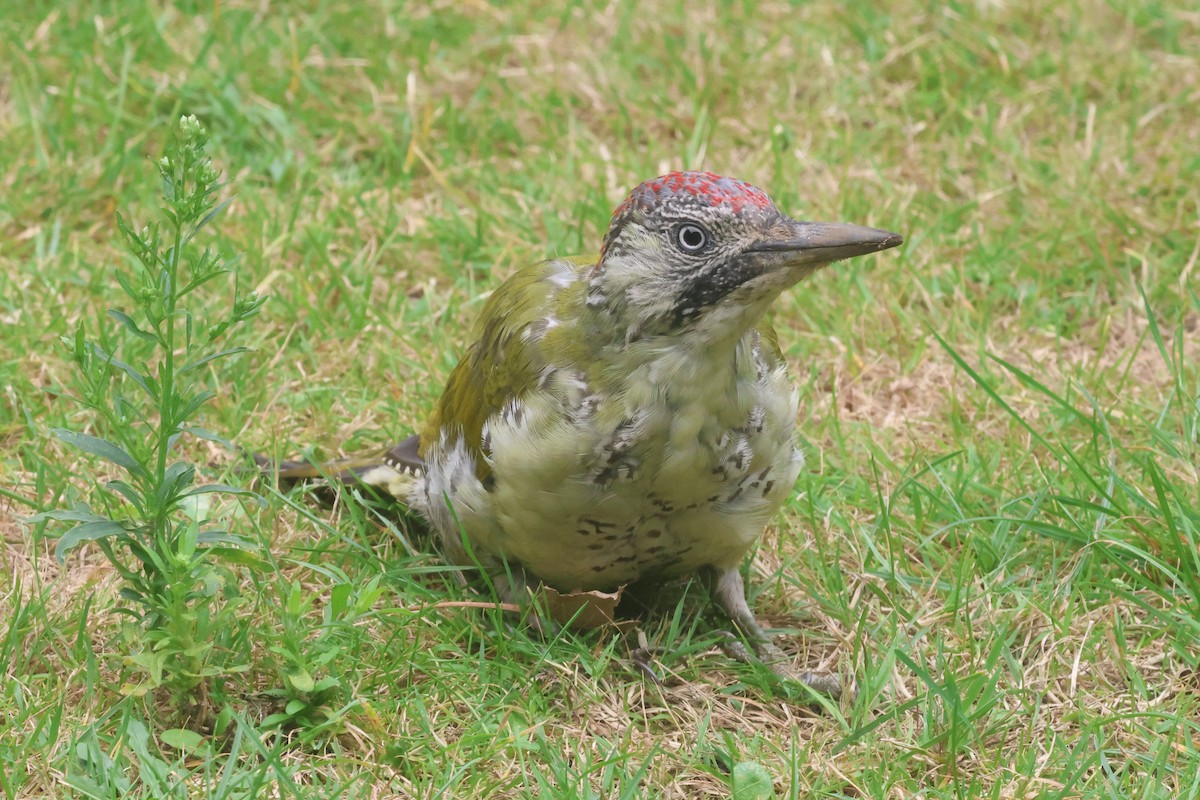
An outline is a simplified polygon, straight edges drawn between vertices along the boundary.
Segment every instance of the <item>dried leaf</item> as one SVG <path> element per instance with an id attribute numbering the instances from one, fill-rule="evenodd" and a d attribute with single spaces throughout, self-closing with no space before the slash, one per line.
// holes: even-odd
<path id="1" fill-rule="evenodd" d="M 580 630 L 598 628 L 614 624 L 615 612 L 625 586 L 618 587 L 616 591 L 609 593 L 598 591 L 580 591 L 563 594 L 550 587 L 544 586 L 540 588 L 541 598 L 541 605 L 555 622 Z"/>

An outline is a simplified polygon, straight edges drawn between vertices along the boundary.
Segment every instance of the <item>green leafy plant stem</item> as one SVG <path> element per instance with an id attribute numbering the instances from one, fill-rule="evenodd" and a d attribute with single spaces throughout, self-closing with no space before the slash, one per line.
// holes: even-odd
<path id="1" fill-rule="evenodd" d="M 172 143 L 157 165 L 165 203 L 162 213 L 167 223 L 155 222 L 138 232 L 118 213 L 116 223 L 139 267 L 135 272 L 116 271 L 117 282 L 133 304 L 137 319 L 119 308 L 108 311 L 127 335 L 118 359 L 116 347 L 104 348 L 84 335 L 82 325 L 68 343 L 79 371 L 84 404 L 101 416 L 105 437 L 62 429 L 53 431 L 60 439 L 123 469 L 130 480 L 110 480 L 102 486 L 108 496 L 98 511 L 95 505 L 48 512 L 47 517 L 77 523 L 59 539 L 58 557 L 84 542 L 95 542 L 124 581 L 120 596 L 134 605 L 121 609 L 141 623 L 126 629 L 130 663 L 142 669 L 142 679 L 125 687 L 133 695 L 166 686 L 176 706 L 194 706 L 210 692 L 211 679 L 248 668 L 232 659 L 228 647 L 237 625 L 238 580 L 228 564 L 259 566 L 251 542 L 220 529 L 209 529 L 209 498 L 215 494 L 250 496 L 250 492 L 219 484 L 195 486 L 196 467 L 171 456 L 184 433 L 219 442 L 217 435 L 187 424 L 214 395 L 198 370 L 247 348 L 214 346 L 217 340 L 256 314 L 263 301 L 256 293 L 234 294 L 233 302 L 200 324 L 197 309 L 182 302 L 213 278 L 233 272 L 220 254 L 206 248 L 197 255 L 190 243 L 228 204 L 214 202 L 219 176 L 206 154 L 207 134 L 194 117 L 182 117 Z"/>

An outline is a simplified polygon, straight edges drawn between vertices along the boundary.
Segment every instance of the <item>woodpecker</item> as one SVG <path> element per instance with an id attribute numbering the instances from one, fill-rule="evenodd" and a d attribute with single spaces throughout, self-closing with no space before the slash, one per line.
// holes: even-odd
<path id="1" fill-rule="evenodd" d="M 712 598 L 741 630 L 765 662 L 784 659 L 750 611 L 740 570 L 745 555 L 791 492 L 805 459 L 795 440 L 798 399 L 774 331 L 763 318 L 779 295 L 830 263 L 898 246 L 900 234 L 850 224 L 797 221 L 782 213 L 764 191 L 744 182 L 706 172 L 673 172 L 638 185 L 615 210 L 598 256 L 554 259 L 521 270 L 496 288 L 483 307 L 468 346 L 422 431 L 373 461 L 342 462 L 340 478 L 372 485 L 395 496 L 429 522 L 451 562 L 485 568 L 502 599 L 523 604 L 540 583 L 562 591 L 609 590 L 625 584 L 700 573 L 707 578 Z M 316 477 L 318 469 L 286 461 L 275 468 L 284 480 Z M 835 696 L 840 688 L 834 677 L 805 672 L 801 679 Z"/>

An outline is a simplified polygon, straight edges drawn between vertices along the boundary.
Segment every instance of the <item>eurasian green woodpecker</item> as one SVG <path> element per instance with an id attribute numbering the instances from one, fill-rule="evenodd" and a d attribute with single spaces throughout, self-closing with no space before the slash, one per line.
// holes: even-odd
<path id="1" fill-rule="evenodd" d="M 542 583 L 562 591 L 610 589 L 632 582 L 706 572 L 713 598 L 768 661 L 782 658 L 749 609 L 739 568 L 747 551 L 789 495 L 805 458 L 794 440 L 798 399 L 773 330 L 764 321 L 765 312 L 781 293 L 832 262 L 898 246 L 899 234 L 855 225 L 797 221 L 781 213 L 763 191 L 744 182 L 704 172 L 674 172 L 639 185 L 615 210 L 598 257 L 549 260 L 522 270 L 500 285 L 486 301 L 470 342 L 423 431 L 370 464 L 346 462 L 343 476 L 386 490 L 416 510 L 438 532 L 447 557 L 459 564 L 479 564 L 489 572 L 503 599 L 525 603 L 528 588 Z M 278 468 L 282 478 L 312 477 L 312 468 L 288 462 Z M 808 672 L 802 679 L 834 694 L 838 683 Z"/>

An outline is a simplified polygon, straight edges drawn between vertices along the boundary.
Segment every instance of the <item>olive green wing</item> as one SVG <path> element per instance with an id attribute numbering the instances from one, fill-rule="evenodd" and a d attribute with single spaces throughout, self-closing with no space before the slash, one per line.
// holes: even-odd
<path id="1" fill-rule="evenodd" d="M 570 284 L 578 282 L 596 259 L 579 257 L 542 262 L 521 270 L 500 285 L 486 301 L 473 332 L 473 341 L 454 370 L 421 435 L 420 452 L 423 458 L 442 436 L 460 437 L 474 459 L 477 477 L 483 481 L 491 471 L 483 452 L 482 431 L 487 420 L 527 392 L 535 389 L 547 363 L 537 336 L 532 334 L 562 307 L 562 294 Z"/>

